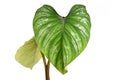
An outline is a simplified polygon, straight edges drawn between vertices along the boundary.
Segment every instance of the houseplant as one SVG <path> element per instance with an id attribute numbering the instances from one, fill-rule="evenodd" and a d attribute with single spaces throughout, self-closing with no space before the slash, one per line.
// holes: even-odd
<path id="1" fill-rule="evenodd" d="M 67 73 L 66 66 L 69 64 L 84 50 L 87 45 L 88 42 L 90 37 L 90 30 L 91 26 L 90 17 L 86 10 L 86 7 L 83 5 L 77 4 L 72 7 L 68 15 L 65 17 L 60 16 L 54 9 L 54 8 L 48 5 L 44 5 L 37 10 L 34 17 L 33 22 L 34 37 L 28 41 L 22 46 L 18 49 L 16 54 L 15 57 L 17 61 L 21 64 L 26 67 L 32 68 L 40 59 L 42 56 L 45 69 L 46 80 L 50 80 L 49 73 L 49 71 L 50 63 L 54 65 L 55 68 L 63 74 Z M 48 60 L 46 63 L 46 59 Z"/>

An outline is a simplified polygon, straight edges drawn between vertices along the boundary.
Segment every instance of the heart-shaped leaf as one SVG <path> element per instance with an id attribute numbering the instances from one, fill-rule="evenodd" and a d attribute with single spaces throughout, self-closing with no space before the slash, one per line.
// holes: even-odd
<path id="1" fill-rule="evenodd" d="M 41 57 L 41 54 L 39 48 L 38 48 L 34 38 L 30 39 L 29 41 L 25 42 L 25 44 L 18 49 L 16 55 L 15 54 L 15 59 L 21 64 L 24 66 L 32 69 L 33 66 L 38 62 Z"/>
<path id="2" fill-rule="evenodd" d="M 59 15 L 57 13 L 52 7 L 48 5 L 45 5 L 43 6 L 37 10 L 35 16 L 34 15 L 33 26 L 35 35 L 35 39 L 39 47 L 39 48 L 53 65 L 63 74 L 67 72 L 66 67 L 72 61 L 84 50 L 89 40 L 90 36 L 90 26 L 91 28 L 90 18 L 88 14 L 84 5 L 74 5 L 71 9 L 69 13 L 66 17 L 62 17 Z"/>

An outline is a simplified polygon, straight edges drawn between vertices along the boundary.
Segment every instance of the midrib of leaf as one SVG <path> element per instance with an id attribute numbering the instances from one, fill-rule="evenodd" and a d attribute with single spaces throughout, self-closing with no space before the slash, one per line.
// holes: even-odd
<path id="1" fill-rule="evenodd" d="M 62 60 L 61 58 L 62 61 L 63 63 L 63 69 L 65 67 L 65 63 L 63 57 L 63 52 L 62 53 L 61 51 L 64 51 L 63 50 L 63 36 L 65 32 L 65 18 L 64 18 L 60 16 L 58 17 L 60 17 L 60 21 L 62 25 L 61 36 L 60 45 L 61 43 L 60 47 L 60 51 L 59 51 L 60 52 L 61 52 Z M 58 58 L 59 53 L 57 54 L 57 58 L 55 59 L 59 59 Z M 58 61 L 58 60 L 55 61 L 57 62 Z M 57 64 L 56 62 L 56 67 L 57 65 Z"/>

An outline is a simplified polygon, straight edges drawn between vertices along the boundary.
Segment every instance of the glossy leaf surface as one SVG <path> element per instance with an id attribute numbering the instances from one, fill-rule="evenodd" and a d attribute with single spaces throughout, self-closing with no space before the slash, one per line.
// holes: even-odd
<path id="1" fill-rule="evenodd" d="M 72 61 L 84 50 L 89 40 L 90 36 L 90 29 L 91 27 L 90 18 L 88 14 L 84 5 L 74 5 L 71 9 L 69 13 L 66 17 L 61 17 L 52 7 L 48 5 L 44 5 L 36 11 L 36 13 L 34 17 L 33 23 L 33 27 L 35 35 L 35 39 L 39 47 L 39 48 L 53 65 L 63 74 L 67 72 L 66 67 Z"/>
<path id="2" fill-rule="evenodd" d="M 16 55 L 15 54 L 15 59 L 21 64 L 24 66 L 32 69 L 33 66 L 38 62 L 41 57 L 41 52 L 40 54 L 39 48 L 38 48 L 34 38 L 30 39 L 29 41 L 25 42 L 25 44 L 18 49 Z"/>

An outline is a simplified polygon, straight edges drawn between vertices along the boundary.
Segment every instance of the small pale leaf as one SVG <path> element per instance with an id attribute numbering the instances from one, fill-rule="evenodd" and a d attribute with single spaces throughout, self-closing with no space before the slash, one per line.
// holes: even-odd
<path id="1" fill-rule="evenodd" d="M 25 42 L 24 45 L 20 47 L 17 51 L 16 56 L 15 54 L 15 59 L 22 65 L 24 66 L 32 69 L 35 64 L 39 61 L 41 57 L 41 52 L 40 54 L 39 48 L 38 48 L 34 38 L 30 39 L 30 40 Z"/>

